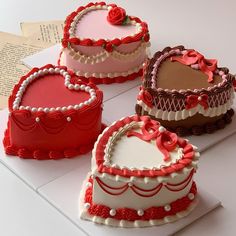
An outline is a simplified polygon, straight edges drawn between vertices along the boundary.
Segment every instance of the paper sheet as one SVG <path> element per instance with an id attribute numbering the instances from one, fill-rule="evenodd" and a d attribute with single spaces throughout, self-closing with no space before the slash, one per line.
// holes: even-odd
<path id="1" fill-rule="evenodd" d="M 30 37 L 32 39 L 45 42 L 54 44 L 59 43 L 60 43 L 63 35 L 63 26 L 64 22 L 60 20 L 61 21 L 57 20 L 58 21 L 53 21 L 33 22 L 22 22 L 21 24 L 21 28 L 23 36 L 28 37 Z"/>
<path id="2" fill-rule="evenodd" d="M 51 44 L 43 42 L 38 41 L 34 41 L 30 39 L 24 37 L 11 34 L 2 32 L 0 32 L 0 59 L 1 57 L 0 64 L 0 109 L 1 109 L 7 106 L 7 101 L 14 84 L 18 82 L 21 76 L 22 76 L 29 71 L 29 68 L 24 65 L 20 60 L 41 50 L 50 46 Z"/>

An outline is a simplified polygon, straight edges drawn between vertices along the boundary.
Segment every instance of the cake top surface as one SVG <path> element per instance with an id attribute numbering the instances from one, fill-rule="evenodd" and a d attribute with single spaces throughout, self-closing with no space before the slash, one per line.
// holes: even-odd
<path id="1" fill-rule="evenodd" d="M 129 23 L 131 24 L 119 25 L 114 25 L 107 21 L 108 10 L 104 9 L 99 9 L 97 10 L 91 11 L 84 14 L 78 22 L 76 26 L 75 35 L 78 38 L 91 38 L 97 40 L 102 38 L 105 39 L 121 38 L 125 37 L 129 35 L 133 35 L 138 31 L 138 27 L 136 27 L 136 25 Z"/>
<path id="2" fill-rule="evenodd" d="M 227 68 L 219 68 L 217 64 L 217 60 L 213 59 L 209 59 L 200 53 L 195 50 L 191 49 L 186 49 L 182 46 L 172 47 L 174 48 L 167 47 L 162 51 L 156 52 L 154 56 L 147 64 L 145 71 L 144 83 L 146 84 L 145 86 L 160 92 L 162 90 L 166 92 L 175 92 L 177 91 L 183 94 L 185 92 L 193 91 L 197 93 L 206 92 L 212 92 L 218 88 L 225 87 L 228 82 L 232 80 Z"/>
<path id="3" fill-rule="evenodd" d="M 62 46 L 65 48 L 70 47 L 71 44 L 75 45 L 103 47 L 105 49 L 110 53 L 114 47 L 118 47 L 122 44 L 127 44 L 140 41 L 149 42 L 149 34 L 148 27 L 146 23 L 141 21 L 139 18 L 127 15 L 125 9 L 120 7 L 115 4 L 106 4 L 103 2 L 99 3 L 90 3 L 85 6 L 81 6 L 75 11 L 70 14 L 66 19 L 64 29 L 64 37 L 62 41 Z"/>
<path id="4" fill-rule="evenodd" d="M 34 68 L 26 75 L 21 78 L 18 84 L 16 84 L 9 99 L 9 110 L 16 112 L 28 112 L 33 114 L 36 116 L 43 113 L 47 114 L 60 113 L 82 112 L 83 111 L 89 109 L 97 104 L 102 102 L 102 92 L 93 84 L 81 82 L 76 75 L 65 67 L 59 66 L 54 66 L 49 64 L 40 68 Z"/>
<path id="5" fill-rule="evenodd" d="M 136 177 L 142 178 L 147 177 L 152 178 L 160 176 L 167 176 L 173 173 L 196 166 L 196 161 L 198 157 L 198 152 L 195 152 L 196 148 L 190 144 L 185 140 L 180 138 L 175 134 L 168 131 L 157 122 L 145 116 L 130 116 L 122 119 L 114 123 L 103 132 L 99 137 L 93 151 L 92 164 L 92 172 L 98 174 L 105 173 L 112 176 L 121 176 L 125 178 Z"/>
<path id="6" fill-rule="evenodd" d="M 208 76 L 205 74 L 200 70 L 193 69 L 193 68 L 187 65 L 181 63 L 177 61 L 173 61 L 169 58 L 162 62 L 156 75 L 156 87 L 159 87 L 165 89 L 174 89 L 178 90 L 185 89 L 183 90 L 192 89 L 190 90 L 212 87 L 222 82 L 222 77 L 218 75 L 213 75 L 213 80 L 210 84 L 208 81 Z"/>

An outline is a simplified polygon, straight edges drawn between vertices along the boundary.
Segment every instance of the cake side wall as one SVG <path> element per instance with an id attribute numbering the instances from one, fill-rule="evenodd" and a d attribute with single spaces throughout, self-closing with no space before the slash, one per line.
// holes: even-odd
<path id="1" fill-rule="evenodd" d="M 146 209 L 152 207 L 160 206 L 164 206 L 173 202 L 176 200 L 186 196 L 189 192 L 193 182 L 193 177 L 188 178 L 191 173 L 191 169 L 190 171 L 179 174 L 172 178 L 167 179 L 165 182 L 153 181 L 147 183 L 138 181 L 133 181 L 132 183 L 128 183 L 130 185 L 127 189 L 123 188 L 127 183 L 122 181 L 117 181 L 100 176 L 99 179 L 94 178 L 93 191 L 93 202 L 96 204 L 105 205 L 111 208 L 131 208 L 136 210 L 141 209 Z M 173 190 L 169 190 L 165 185 L 166 182 L 172 185 L 177 185 L 182 182 L 185 182 L 177 186 L 168 186 Z M 121 188 L 119 191 L 113 188 Z M 175 190 L 182 189 L 179 191 L 172 191 Z M 132 187 L 136 186 L 133 191 Z M 154 188 L 156 190 L 149 191 Z M 148 195 L 154 195 L 149 197 Z M 109 188 L 105 186 L 111 187 Z"/>
<path id="2" fill-rule="evenodd" d="M 45 119 L 38 117 L 34 117 L 33 114 L 25 120 L 14 116 L 14 111 L 9 118 L 9 129 L 11 145 L 20 148 L 24 148 L 33 150 L 37 149 L 46 150 L 57 150 L 63 151 L 64 149 L 75 148 L 86 145 L 90 144 L 95 141 L 101 130 L 101 118 L 102 110 L 100 105 L 90 109 L 85 112 L 79 114 L 80 121 L 74 120 L 75 116 L 71 114 L 70 119 L 66 116 L 59 120 Z"/>

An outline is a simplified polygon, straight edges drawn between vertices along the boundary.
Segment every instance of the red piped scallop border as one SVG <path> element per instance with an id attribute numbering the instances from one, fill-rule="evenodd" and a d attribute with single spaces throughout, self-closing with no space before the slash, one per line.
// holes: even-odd
<path id="1" fill-rule="evenodd" d="M 133 176 L 138 177 L 150 177 L 165 176 L 175 172 L 180 171 L 184 168 L 190 165 L 195 156 L 195 152 L 192 145 L 188 143 L 185 139 L 178 137 L 178 144 L 183 150 L 183 157 L 175 163 L 169 166 L 167 166 L 157 170 L 153 169 L 145 170 L 132 170 L 124 168 L 120 169 L 113 167 L 104 165 L 104 161 L 105 149 L 108 141 L 114 132 L 116 132 L 122 127 L 134 121 L 137 122 L 150 120 L 150 117 L 146 116 L 141 116 L 133 115 L 135 116 L 127 117 L 118 121 L 103 132 L 102 137 L 98 140 L 95 152 L 95 156 L 97 168 L 98 172 L 102 173 L 106 173 L 112 175 L 117 175 L 125 177 L 129 177 Z M 158 124 L 160 122 L 154 121 Z"/>
<path id="2" fill-rule="evenodd" d="M 104 2 L 99 2 L 93 3 L 91 2 L 85 6 L 83 6 L 79 7 L 76 11 L 72 12 L 66 19 L 64 29 L 64 33 L 62 41 L 62 45 L 65 49 L 70 44 L 85 46 L 100 46 L 104 48 L 108 51 L 110 52 L 112 51 L 114 46 L 118 46 L 122 44 L 126 44 L 136 42 L 142 40 L 148 42 L 150 37 L 149 38 L 149 33 L 147 24 L 136 17 L 133 17 L 129 16 L 130 20 L 133 20 L 141 24 L 142 30 L 141 32 L 136 34 L 133 36 L 128 36 L 120 39 L 116 38 L 112 40 L 107 40 L 103 39 L 93 40 L 89 38 L 81 39 L 74 37 L 76 38 L 70 38 L 69 29 L 70 31 L 72 21 L 73 21 L 76 16 L 83 10 L 92 6 L 96 6 L 98 5 L 103 6 L 107 5 L 108 6 L 116 7 L 118 5 L 114 4 L 108 4 L 108 5 Z"/>
<path id="3" fill-rule="evenodd" d="M 90 205 L 89 210 L 88 208 L 88 213 L 93 216 L 98 216 L 106 219 L 107 218 L 112 218 L 118 220 L 124 220 L 131 221 L 140 220 L 144 221 L 153 220 L 160 220 L 164 218 L 164 217 L 176 215 L 179 212 L 186 210 L 189 206 L 194 200 L 190 200 L 188 196 L 189 193 L 193 193 L 195 197 L 197 193 L 197 188 L 195 183 L 194 181 L 189 192 L 186 196 L 183 197 L 169 204 L 171 208 L 170 211 L 166 211 L 163 206 L 157 206 L 159 207 L 154 206 L 146 209 L 144 209 L 144 213 L 141 217 L 137 214 L 137 210 L 129 208 L 120 208 L 116 209 L 116 213 L 115 216 L 111 216 L 109 212 L 112 209 L 104 205 L 98 204 L 93 203 L 93 198 L 92 200 L 93 192 L 93 186 L 88 187 L 85 192 L 84 203 L 89 203 Z M 93 185 L 93 179 L 89 178 L 89 182 Z"/>

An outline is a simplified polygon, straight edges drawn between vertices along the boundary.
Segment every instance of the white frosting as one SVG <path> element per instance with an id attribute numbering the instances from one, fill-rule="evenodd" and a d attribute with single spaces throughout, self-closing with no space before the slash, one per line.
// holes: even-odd
<path id="1" fill-rule="evenodd" d="M 85 184 L 87 182 L 87 178 L 86 180 L 83 184 L 79 199 L 79 214 L 82 219 L 88 220 L 92 221 L 96 223 L 102 224 L 119 227 L 146 227 L 160 225 L 167 223 L 173 222 L 186 216 L 195 208 L 198 202 L 198 200 L 196 197 L 193 201 L 185 211 L 178 212 L 176 215 L 166 217 L 162 219 L 158 220 L 140 221 L 142 220 L 130 221 L 122 220 L 118 220 L 110 218 L 105 218 L 107 219 L 97 216 L 91 215 L 88 213 L 88 209 L 84 206 L 84 198 L 86 189 Z M 143 209 L 138 208 L 137 213 L 138 215 L 142 215 Z"/>
<path id="2" fill-rule="evenodd" d="M 132 128 L 132 132 L 133 131 L 140 133 L 141 129 L 138 127 L 143 125 L 143 121 L 138 124 L 135 122 L 133 122 L 121 128 L 118 132 L 114 132 L 110 138 L 105 148 L 106 152 L 104 158 L 106 166 L 115 166 L 116 168 L 137 169 L 159 169 L 164 166 L 169 166 L 177 161 L 182 158 L 183 154 L 182 152 L 182 148 L 177 147 L 174 151 L 170 152 L 170 161 L 164 161 L 164 156 L 158 148 L 156 144 L 155 140 L 151 140 L 151 142 L 146 142 L 134 136 L 132 137 L 127 137 L 126 132 Z M 144 158 L 144 153 L 145 155 L 146 158 Z"/>
<path id="3" fill-rule="evenodd" d="M 48 68 L 50 69 L 45 68 L 34 73 L 24 80 L 16 94 L 16 97 L 13 103 L 13 110 L 18 110 L 16 109 L 24 110 L 22 109 L 30 110 L 33 112 L 42 111 L 46 113 L 53 111 L 64 111 L 73 109 L 77 110 L 83 107 L 83 106 L 91 104 L 92 102 L 96 100 L 96 93 L 94 89 L 89 86 L 84 85 L 84 84 L 80 85 L 76 84 L 75 85 L 70 82 L 71 77 L 68 72 L 63 69 L 57 68 Z M 90 98 L 89 99 L 74 106 L 70 105 L 66 107 L 48 108 L 43 108 L 39 107 L 39 108 L 27 106 L 20 106 L 21 101 L 24 93 L 26 89 L 32 81 L 48 74 L 59 74 L 63 76 L 65 80 L 65 87 L 66 87 L 71 90 L 81 90 L 89 93 L 90 94 Z M 71 119 L 69 116 L 67 120 L 69 123 Z M 40 121 L 35 120 L 38 122 Z"/>
<path id="4" fill-rule="evenodd" d="M 171 121 L 174 120 L 176 121 L 185 119 L 189 117 L 191 117 L 198 113 L 202 114 L 204 116 L 209 117 L 213 117 L 221 115 L 226 113 L 231 107 L 233 103 L 234 98 L 234 94 L 232 91 L 232 95 L 230 99 L 224 104 L 217 107 L 210 107 L 206 109 L 204 109 L 204 107 L 199 104 L 195 107 L 190 109 L 184 109 L 179 111 L 173 112 L 175 111 L 169 111 L 158 109 L 155 107 L 151 108 L 146 105 L 143 101 L 139 100 L 138 99 L 137 104 L 141 106 L 144 112 L 145 110 L 149 115 L 154 116 L 154 117 L 159 119 Z"/>

